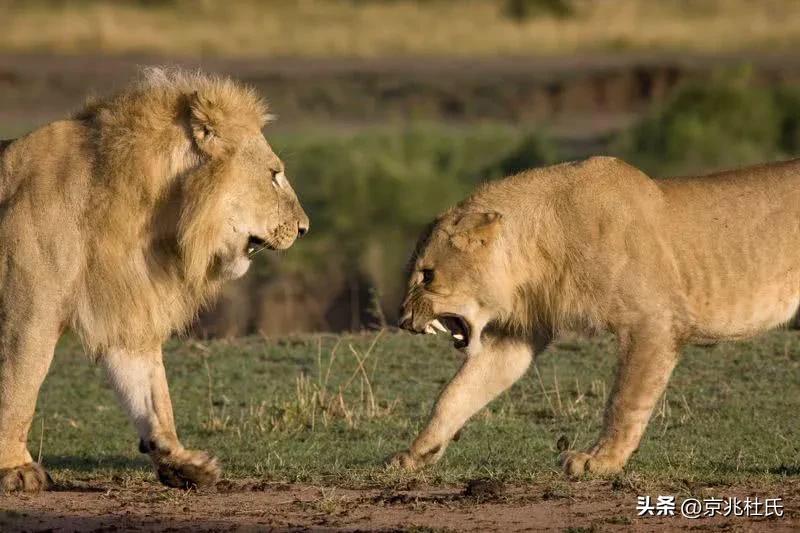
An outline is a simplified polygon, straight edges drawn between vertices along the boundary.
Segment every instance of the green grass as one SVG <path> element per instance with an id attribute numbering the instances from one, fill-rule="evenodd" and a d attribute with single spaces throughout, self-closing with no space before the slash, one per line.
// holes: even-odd
<path id="1" fill-rule="evenodd" d="M 564 435 L 579 448 L 590 444 L 597 433 L 615 359 L 613 338 L 564 339 L 538 358 L 538 372 L 531 370 L 519 383 L 472 419 L 460 440 L 452 444 L 441 463 L 418 474 L 408 475 L 384 470 L 382 460 L 396 450 L 406 447 L 424 422 L 439 389 L 456 371 L 461 357 L 442 338 L 386 332 L 347 336 L 316 335 L 269 341 L 257 337 L 205 343 L 172 341 L 167 348 L 166 362 L 180 435 L 186 446 L 209 449 L 219 456 L 229 477 L 356 486 L 397 484 L 412 478 L 431 483 L 455 483 L 480 476 L 518 483 L 561 480 L 555 461 L 557 440 Z M 628 468 L 637 481 L 665 483 L 773 483 L 798 472 L 800 431 L 796 415 L 799 410 L 800 334 L 779 330 L 749 342 L 687 349 L 643 442 Z M 90 364 L 73 341 L 63 341 L 41 394 L 28 445 L 35 458 L 41 443 L 43 461 L 57 481 L 140 478 L 153 479 L 145 458 L 136 452 L 137 438 L 118 407 L 99 368 Z"/>

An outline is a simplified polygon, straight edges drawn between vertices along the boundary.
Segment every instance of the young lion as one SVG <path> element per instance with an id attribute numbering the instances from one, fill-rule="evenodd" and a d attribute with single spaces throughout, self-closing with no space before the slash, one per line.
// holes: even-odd
<path id="1" fill-rule="evenodd" d="M 215 459 L 206 453 L 185 449 L 177 437 L 161 352 L 162 340 L 188 323 L 202 304 L 214 296 L 222 282 L 245 274 L 253 254 L 263 248 L 286 249 L 308 229 L 309 221 L 284 174 L 284 167 L 261 133 L 267 109 L 253 91 L 229 80 L 192 73 L 152 69 L 136 84 L 110 98 L 92 103 L 70 120 L 54 122 L 16 140 L 0 142 L 0 491 L 37 491 L 48 485 L 48 476 L 25 447 L 39 389 L 50 364 L 55 344 L 66 326 L 78 332 L 88 352 L 106 368 L 111 383 L 139 433 L 141 452 L 148 453 L 163 484 L 182 487 L 213 484 L 220 472 Z"/>
<path id="2" fill-rule="evenodd" d="M 633 167 L 615 158 L 599 157 L 535 170 L 482 186 L 474 195 L 438 218 L 419 241 L 402 310 L 401 327 L 416 333 L 448 330 L 468 357 L 459 372 L 441 393 L 428 423 L 407 451 L 396 454 L 390 461 L 408 469 L 436 462 L 464 423 L 480 408 L 514 383 L 559 329 L 576 326 L 608 329 L 618 337 L 620 357 L 599 440 L 585 452 L 567 451 L 560 456 L 564 471 L 571 476 L 619 472 L 638 445 L 655 404 L 664 391 L 682 345 L 745 338 L 791 320 L 800 305 L 800 160 L 759 166 L 705 176 L 654 181 Z"/>

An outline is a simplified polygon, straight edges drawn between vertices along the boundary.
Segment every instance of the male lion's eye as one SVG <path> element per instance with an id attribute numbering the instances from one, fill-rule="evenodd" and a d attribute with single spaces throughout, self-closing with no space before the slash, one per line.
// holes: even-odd
<path id="1" fill-rule="evenodd" d="M 272 178 L 272 184 L 277 187 L 284 187 L 286 180 L 284 172 L 281 170 L 270 169 L 271 174 Z"/>
<path id="2" fill-rule="evenodd" d="M 422 271 L 423 279 L 423 283 L 427 285 L 432 283 L 433 282 L 435 277 L 433 269 L 423 269 Z"/>

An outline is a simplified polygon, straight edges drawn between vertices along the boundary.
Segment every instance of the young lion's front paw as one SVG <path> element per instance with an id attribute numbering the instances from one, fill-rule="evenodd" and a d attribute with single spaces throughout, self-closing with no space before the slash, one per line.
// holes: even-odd
<path id="1" fill-rule="evenodd" d="M 621 472 L 624 464 L 611 458 L 596 454 L 574 451 L 565 451 L 559 456 L 559 460 L 566 475 L 572 478 L 577 478 L 587 474 L 606 475 Z"/>
<path id="2" fill-rule="evenodd" d="M 181 449 L 153 457 L 154 463 L 159 480 L 166 486 L 186 489 L 193 488 L 204 488 L 214 486 L 221 476 L 221 470 L 217 462 L 216 458 L 203 451 Z"/>
<path id="3" fill-rule="evenodd" d="M 0 469 L 0 492 L 29 492 L 33 493 L 48 489 L 52 484 L 52 480 L 49 475 L 39 463 L 32 462 L 16 467 Z"/>
<path id="4" fill-rule="evenodd" d="M 434 464 L 442 457 L 444 450 L 444 446 L 435 446 L 426 453 L 422 454 L 413 453 L 409 450 L 399 452 L 390 457 L 386 462 L 387 466 L 392 467 L 400 468 L 411 471 L 420 469 L 428 465 Z"/>
<path id="5" fill-rule="evenodd" d="M 411 471 L 416 470 L 424 466 L 424 463 L 414 458 L 410 451 L 403 451 L 394 454 L 386 460 L 386 465 L 391 468 L 397 468 Z"/>

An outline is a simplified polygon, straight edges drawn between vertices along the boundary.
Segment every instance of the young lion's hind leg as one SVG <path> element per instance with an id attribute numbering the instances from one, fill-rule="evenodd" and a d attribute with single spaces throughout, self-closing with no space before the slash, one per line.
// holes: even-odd
<path id="1" fill-rule="evenodd" d="M 560 456 L 560 461 L 567 475 L 576 477 L 585 473 L 610 474 L 620 472 L 630 456 L 637 448 L 655 406 L 665 389 L 678 357 L 675 341 L 668 329 L 661 325 L 650 328 L 644 328 L 627 335 L 620 335 L 620 353 L 614 385 L 606 407 L 601 435 L 595 445 L 585 452 L 567 451 Z"/>
<path id="2" fill-rule="evenodd" d="M 132 352 L 121 350 L 111 350 L 102 360 L 113 388 L 136 428 L 140 438 L 139 450 L 150 456 L 159 479 L 165 485 L 179 488 L 204 487 L 213 486 L 220 477 L 220 469 L 215 458 L 206 452 L 185 449 L 177 438 L 166 376 L 163 364 L 161 349 L 144 352 Z"/>

